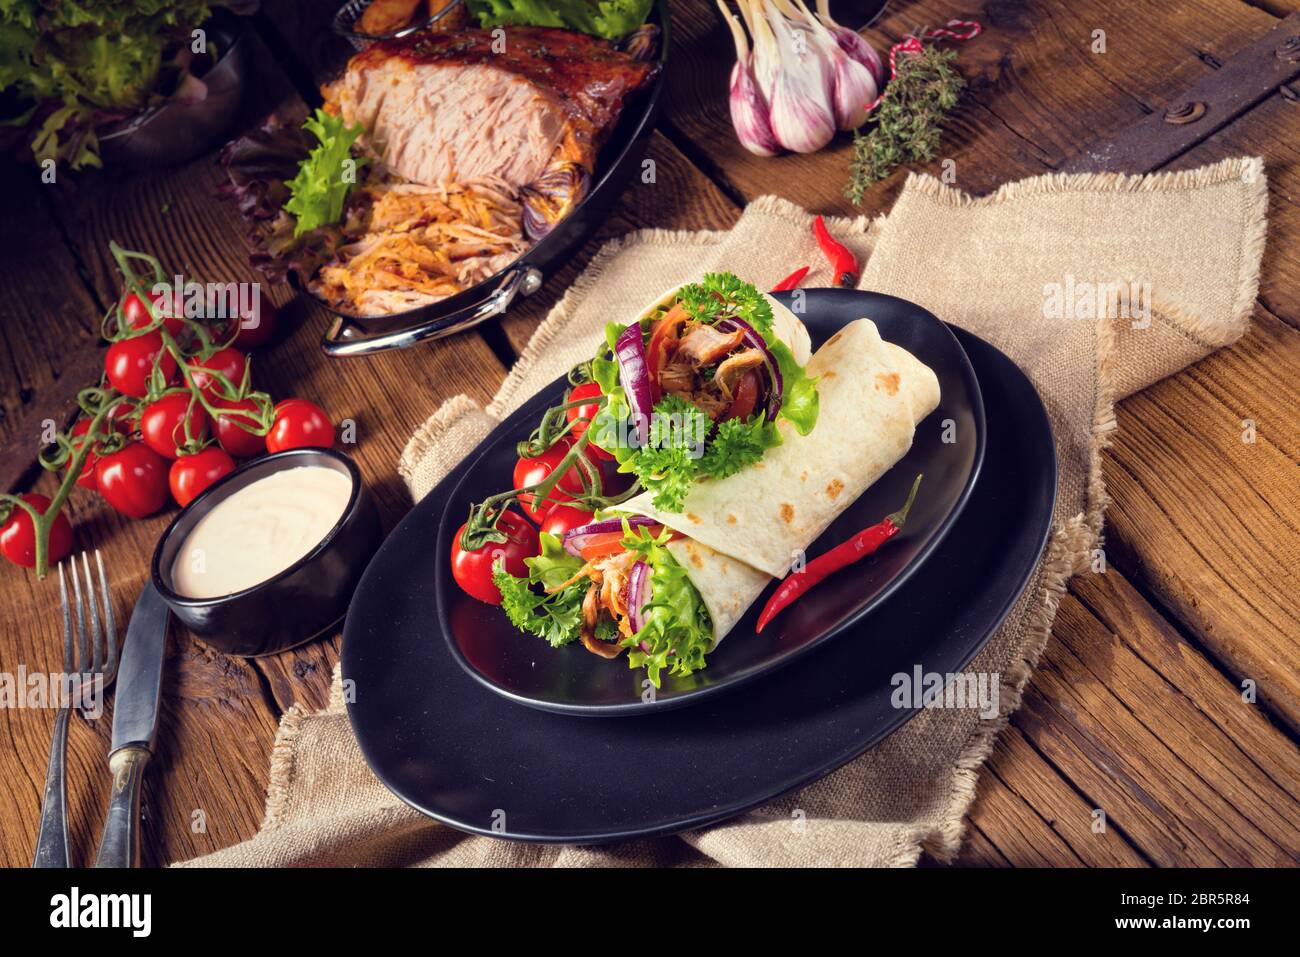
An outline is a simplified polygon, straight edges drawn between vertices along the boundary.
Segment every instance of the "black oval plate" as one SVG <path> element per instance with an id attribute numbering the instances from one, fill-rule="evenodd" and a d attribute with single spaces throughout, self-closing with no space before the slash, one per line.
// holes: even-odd
<path id="1" fill-rule="evenodd" d="M 921 667 L 924 672 L 957 673 L 978 653 L 1023 591 L 1047 541 L 1055 493 L 1056 455 L 1047 416 L 1032 384 L 1012 362 L 988 344 L 958 329 L 957 335 L 979 375 L 988 418 L 986 459 L 968 506 L 930 560 L 893 598 L 839 640 L 734 694 L 715 697 L 693 707 L 607 722 L 531 710 L 489 692 L 465 673 L 431 631 L 437 614 L 430 541 L 453 484 L 446 481 L 423 499 L 391 534 L 357 588 L 344 628 L 342 672 L 354 690 L 347 710 L 362 753 L 380 780 L 410 806 L 462 830 L 510 839 L 564 843 L 588 843 L 673 833 L 733 816 L 830 772 L 876 744 L 917 712 L 893 706 L 891 676 Z"/>
<path id="2" fill-rule="evenodd" d="M 516 444 L 529 436 L 546 408 L 561 401 L 565 383 L 562 377 L 503 422 L 469 457 L 462 479 L 451 495 L 436 539 L 439 628 L 459 662 L 478 680 L 513 700 L 546 710 L 600 717 L 620 716 L 681 706 L 734 688 L 813 649 L 870 613 L 912 575 L 944 537 L 969 497 L 984 454 L 984 412 L 979 386 L 969 360 L 948 327 L 923 308 L 895 296 L 841 289 L 807 289 L 803 318 L 816 348 L 847 323 L 865 316 L 876 322 L 883 339 L 902 345 L 935 371 L 941 387 L 941 405 L 919 425 L 910 452 L 844 511 L 808 551 L 815 556 L 901 507 L 917 474 L 925 477 L 903 532 L 878 553 L 828 578 L 757 635 L 753 628 L 774 581 L 707 659 L 707 668 L 686 677 L 663 677 L 660 689 L 650 687 L 643 670 L 630 670 L 624 657 L 610 661 L 591 654 L 577 642 L 555 650 L 543 640 L 517 631 L 501 611 L 464 594 L 450 577 L 450 543 L 473 503 L 509 481 L 516 458 Z M 789 303 L 792 293 L 778 297 Z"/>

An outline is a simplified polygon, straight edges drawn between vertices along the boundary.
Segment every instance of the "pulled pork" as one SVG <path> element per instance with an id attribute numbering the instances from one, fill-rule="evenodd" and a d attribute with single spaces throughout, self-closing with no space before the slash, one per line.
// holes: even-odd
<path id="1" fill-rule="evenodd" d="M 580 641 L 588 651 L 608 659 L 616 658 L 624 649 L 615 641 L 603 640 L 597 637 L 597 626 L 603 619 L 614 622 L 621 636 L 630 638 L 633 633 L 628 618 L 627 594 L 632 567 L 637 561 L 637 553 L 624 551 L 590 560 L 568 580 L 548 590 L 555 593 L 585 578 L 591 580 L 582 605 L 583 618 L 580 633 Z"/>
<path id="2" fill-rule="evenodd" d="M 680 337 L 668 338 L 665 344 L 666 362 L 660 370 L 658 384 L 663 393 L 677 395 L 689 401 L 716 422 L 741 412 L 733 408 L 736 386 L 742 377 L 763 364 L 765 358 L 757 348 L 742 348 L 744 336 L 743 331 L 722 332 L 709 325 L 688 321 L 682 325 Z"/>

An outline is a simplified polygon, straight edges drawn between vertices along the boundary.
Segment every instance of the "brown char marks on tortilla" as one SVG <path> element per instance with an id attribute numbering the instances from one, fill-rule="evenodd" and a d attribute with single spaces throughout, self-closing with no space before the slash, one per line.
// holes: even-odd
<path id="1" fill-rule="evenodd" d="M 826 492 L 829 498 L 833 500 L 837 498 L 844 488 L 844 483 L 838 479 L 834 479 L 826 486 Z"/>
<path id="2" fill-rule="evenodd" d="M 780 516 L 783 522 L 788 524 L 792 522 L 794 517 L 794 506 L 789 503 L 782 503 L 780 506 Z"/>
<path id="3" fill-rule="evenodd" d="M 900 382 L 900 378 L 897 372 L 889 373 L 877 373 L 876 378 L 876 387 L 878 391 L 882 385 L 888 395 L 893 396 L 897 394 Z"/>
<path id="4" fill-rule="evenodd" d="M 734 514 L 729 513 L 726 517 L 726 522 L 729 524 L 736 524 L 738 520 Z"/>
<path id="5" fill-rule="evenodd" d="M 841 338 L 843 334 L 842 331 L 837 331 L 823 346 L 829 346 L 833 344 Z"/>
<path id="6" fill-rule="evenodd" d="M 686 513 L 686 518 L 690 521 L 695 524 L 701 524 L 702 522 L 701 517 L 693 513 Z"/>

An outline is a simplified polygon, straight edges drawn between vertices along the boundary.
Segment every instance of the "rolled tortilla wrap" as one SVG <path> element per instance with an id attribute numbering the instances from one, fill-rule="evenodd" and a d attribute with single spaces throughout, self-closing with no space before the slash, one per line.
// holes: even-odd
<path id="1" fill-rule="evenodd" d="M 716 644 L 735 624 L 771 578 L 784 575 L 798 552 L 806 549 L 837 516 L 909 451 L 917 425 L 937 407 L 941 390 L 934 372 L 904 349 L 882 340 L 874 323 L 865 318 L 846 325 L 816 352 L 806 366 L 809 375 L 817 377 L 821 408 L 815 429 L 803 437 L 785 420 L 777 421 L 784 440 L 753 466 L 722 480 L 702 480 L 688 493 L 681 513 L 657 510 L 649 493 L 642 493 L 620 506 L 618 511 L 648 516 L 687 536 L 667 546 L 698 589 L 713 620 Z"/>

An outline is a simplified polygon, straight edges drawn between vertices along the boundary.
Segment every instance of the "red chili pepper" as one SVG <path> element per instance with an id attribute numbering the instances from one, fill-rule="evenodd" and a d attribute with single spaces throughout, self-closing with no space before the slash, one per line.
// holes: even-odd
<path id="1" fill-rule="evenodd" d="M 825 224 L 822 216 L 818 215 L 813 222 L 813 232 L 820 247 L 833 269 L 835 278 L 835 285 L 846 288 L 853 288 L 857 286 L 859 268 L 856 256 L 850 250 L 831 235 Z"/>
<path id="2" fill-rule="evenodd" d="M 790 573 L 782 582 L 766 603 L 756 624 L 756 632 L 760 632 L 778 614 L 799 597 L 831 574 L 873 553 L 900 531 L 915 498 L 922 476 L 918 475 L 903 507 L 876 524 L 864 529 L 810 562 L 801 570 Z"/>
<path id="3" fill-rule="evenodd" d="M 811 268 L 806 266 L 798 269 L 782 280 L 771 289 L 771 292 L 787 291 L 797 288 Z"/>

